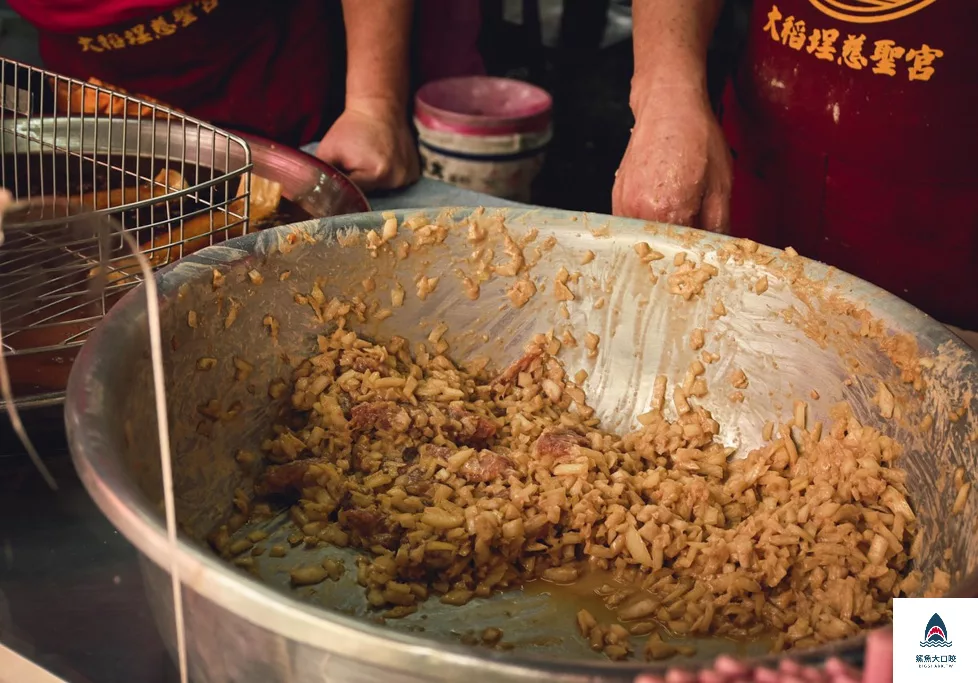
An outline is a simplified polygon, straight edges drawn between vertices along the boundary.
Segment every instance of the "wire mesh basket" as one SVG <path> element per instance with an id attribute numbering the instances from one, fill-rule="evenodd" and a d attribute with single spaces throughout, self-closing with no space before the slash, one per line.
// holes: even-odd
<path id="1" fill-rule="evenodd" d="M 245 140 L 159 104 L 90 82 L 84 82 L 9 60 L 0 60 L 0 185 L 10 190 L 21 209 L 11 216 L 11 227 L 0 250 L 0 313 L 4 330 L 3 347 L 19 407 L 55 404 L 61 400 L 74 354 L 91 330 L 118 298 L 141 281 L 138 266 L 120 234 L 129 233 L 156 269 L 165 266 L 190 252 L 248 231 L 251 152 Z M 109 216 L 122 227 L 107 244 L 97 244 L 98 238 L 70 226 L 92 212 Z M 93 297 L 92 279 L 97 277 L 105 284 Z"/>

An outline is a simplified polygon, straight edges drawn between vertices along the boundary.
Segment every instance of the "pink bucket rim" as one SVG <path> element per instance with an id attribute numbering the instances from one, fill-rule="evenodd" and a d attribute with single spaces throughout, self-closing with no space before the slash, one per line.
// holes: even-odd
<path id="1" fill-rule="evenodd" d="M 483 76 L 464 76 L 433 81 L 420 88 L 415 96 L 416 116 L 425 125 L 431 128 L 462 133 L 477 134 L 485 133 L 500 134 L 538 130 L 549 125 L 553 103 L 552 97 L 547 91 L 532 84 L 512 79 Z M 524 102 L 514 108 L 512 99 L 502 104 L 500 113 L 470 113 L 463 111 L 471 100 L 465 91 L 488 85 L 493 86 L 501 93 L 519 93 Z M 454 98 L 467 102 L 465 106 L 455 109 L 448 103 Z M 496 103 L 488 103 L 487 109 L 491 109 Z"/>

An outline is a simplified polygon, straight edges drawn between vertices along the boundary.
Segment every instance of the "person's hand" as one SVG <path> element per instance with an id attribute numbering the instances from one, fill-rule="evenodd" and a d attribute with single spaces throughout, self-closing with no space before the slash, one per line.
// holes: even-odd
<path id="1" fill-rule="evenodd" d="M 892 683 L 893 678 L 892 657 L 893 645 L 892 630 L 888 628 L 871 631 L 868 635 L 863 673 L 858 672 L 837 658 L 829 659 L 823 668 L 806 667 L 787 659 L 781 661 L 777 669 L 754 668 L 727 656 L 717 658 L 712 669 L 693 672 L 678 668 L 669 670 L 664 677 L 645 675 L 638 677 L 634 683 L 880 683 Z"/>
<path id="2" fill-rule="evenodd" d="M 640 676 L 635 683 L 862 683 L 859 674 L 838 660 L 830 660 L 824 669 L 813 667 L 805 667 L 791 660 L 783 660 L 777 669 L 758 668 L 754 669 L 729 657 L 721 656 L 715 661 L 712 669 L 695 672 L 672 668 L 664 677 L 650 676 Z"/>
<path id="3" fill-rule="evenodd" d="M 732 164 L 729 150 L 720 127 L 701 88 L 679 86 L 653 90 L 641 106 L 635 107 L 636 121 L 629 143 L 616 177 L 613 193 L 613 214 L 722 232 L 729 231 L 729 204 L 732 182 Z"/>
<path id="4" fill-rule="evenodd" d="M 365 191 L 377 189 L 392 189 L 413 183 L 419 177 L 419 165 L 418 154 L 404 112 L 384 102 L 348 102 L 346 109 L 328 131 L 318 146 L 316 156 L 340 169 Z"/>
<path id="5" fill-rule="evenodd" d="M 887 628 L 870 632 L 867 642 L 862 683 L 893 683 L 893 635 L 892 628 Z"/>

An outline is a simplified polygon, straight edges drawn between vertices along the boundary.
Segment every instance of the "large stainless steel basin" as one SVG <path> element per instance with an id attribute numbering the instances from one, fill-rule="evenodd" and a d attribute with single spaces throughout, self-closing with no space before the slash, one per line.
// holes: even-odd
<path id="1" fill-rule="evenodd" d="M 831 405 L 848 400 L 859 418 L 901 441 L 923 540 L 918 566 L 929 580 L 937 567 L 949 571 L 956 594 L 974 595 L 978 544 L 973 530 L 978 507 L 973 495 L 961 514 L 949 515 L 955 492 L 949 482 L 954 469 L 962 465 L 970 481 L 978 474 L 978 367 L 974 353 L 938 323 L 893 296 L 842 273 L 765 248 L 741 264 L 730 261 L 689 302 L 670 292 L 666 273 L 653 285 L 633 246 L 644 241 L 664 255 L 655 271 L 670 271 L 677 252 L 712 263 L 730 238 L 635 221 L 552 210 L 501 210 L 512 234 L 540 231 L 525 253 L 541 248 L 530 274 L 542 291 L 520 310 L 508 304 L 509 277 L 484 282 L 479 300 L 468 300 L 454 270 L 471 251 L 463 222 L 471 208 L 428 212 L 450 227 L 447 239 L 401 260 L 385 248 L 373 259 L 362 244 L 341 246 L 337 233 L 380 228 L 385 218 L 375 213 L 326 219 L 245 236 L 188 257 L 159 275 L 178 513 L 183 533 L 178 560 L 184 587 L 191 670 L 199 682 L 408 681 L 629 680 L 652 665 L 610 663 L 595 657 L 574 633 L 572 605 L 519 591 L 459 608 L 425 607 L 426 621 L 404 620 L 387 628 L 331 608 L 362 604 L 362 591 L 347 583 L 308 598 L 291 591 L 273 567 L 263 583 L 217 558 L 202 539 L 230 511 L 233 491 L 246 483 L 233 457 L 238 448 L 252 449 L 267 433 L 276 408 L 263 390 L 251 393 L 233 378 L 232 358 L 237 355 L 256 364 L 251 383 L 260 388 L 286 372 L 281 353 L 307 353 L 320 324 L 292 299 L 319 279 L 326 295 L 359 295 L 387 306 L 392 280 L 405 282 L 406 304 L 383 322 L 366 324 L 362 334 L 380 338 L 394 333 L 419 342 L 436 321 L 447 321 L 455 357 L 487 353 L 500 366 L 516 358 L 531 335 L 564 323 L 552 294 L 553 277 L 561 266 L 582 272 L 577 299 L 569 303 L 570 325 L 601 335 L 599 357 L 589 364 L 582 348 L 565 352 L 568 369 L 589 368 L 588 395 L 606 425 L 623 430 L 647 407 L 656 374 L 681 377 L 694 356 L 687 339 L 695 327 L 710 330 L 709 347 L 722 357 L 707 370 L 713 392 L 703 401 L 723 428 L 720 439 L 745 451 L 760 444 L 764 422 L 789 415 L 795 398 L 809 399 L 812 419 L 827 421 Z M 143 554 L 148 588 L 164 636 L 172 643 L 172 609 L 167 571 L 170 562 L 161 517 L 161 487 L 143 292 L 138 289 L 113 308 L 83 348 L 74 366 L 68 391 L 67 422 L 73 457 L 84 483 L 101 509 Z M 508 653 L 463 647 L 451 632 L 498 623 L 530 643 Z M 215 397 L 225 405 L 240 402 L 238 417 L 199 434 L 197 407 Z M 858 660 L 862 637 L 793 655 L 816 662 L 834 653 Z M 743 403 L 730 402 L 726 377 L 739 367 L 751 378 Z M 897 417 L 884 421 L 874 400 L 881 380 L 894 393 Z M 413 296 L 413 281 L 419 273 L 443 278 L 425 302 Z M 271 312 L 282 325 L 276 346 L 261 321 Z M 195 373 L 196 360 L 204 355 L 219 358 L 219 366 L 210 373 Z M 693 665 L 709 661 L 723 646 L 704 642 Z M 784 274 L 784 264 L 802 263 L 807 281 Z M 242 305 L 235 322 L 225 330 L 230 300 Z M 718 296 L 724 299 L 728 315 L 710 319 Z M 762 295 L 752 289 L 762 274 L 770 284 Z M 366 294 L 361 282 L 372 274 L 377 290 Z M 212 286 L 215 268 L 227 278 L 223 287 Z M 247 275 L 253 268 L 265 277 L 258 286 Z M 187 325 L 190 310 L 198 312 L 198 327 Z M 930 431 L 918 428 L 928 414 L 934 421 Z M 587 249 L 595 253 L 594 261 L 580 265 Z M 497 261 L 508 259 L 499 246 Z"/>

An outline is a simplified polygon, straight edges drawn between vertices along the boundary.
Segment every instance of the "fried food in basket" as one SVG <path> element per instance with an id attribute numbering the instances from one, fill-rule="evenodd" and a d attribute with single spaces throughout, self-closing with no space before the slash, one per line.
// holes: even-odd
<path id="1" fill-rule="evenodd" d="M 140 250 L 147 254 L 153 267 L 160 267 L 223 239 L 225 235 L 210 237 L 217 231 L 227 229 L 226 239 L 244 235 L 245 221 L 239 217 L 244 215 L 247 201 L 249 205 L 249 221 L 257 223 L 276 211 L 282 198 L 281 184 L 251 174 L 250 194 L 247 200 L 243 197 L 247 189 L 247 175 L 241 178 L 235 200 L 224 209 L 215 209 L 198 214 L 184 221 L 182 227 L 158 233 L 152 240 L 140 245 Z"/>
<path id="2" fill-rule="evenodd" d="M 240 181 L 236 199 L 223 208 L 204 211 L 185 220 L 177 227 L 160 231 L 149 240 L 140 245 L 140 251 L 146 254 L 152 268 L 161 267 L 212 244 L 245 234 L 245 220 L 239 217 L 244 215 L 246 200 L 243 196 L 246 191 L 247 176 L 243 176 Z M 252 175 L 248 202 L 250 206 L 249 221 L 256 224 L 276 212 L 282 197 L 281 183 Z M 139 274 L 139 265 L 135 257 L 127 257 L 109 264 L 107 282 L 115 282 L 133 278 Z M 95 268 L 93 275 L 100 270 Z"/>
<path id="3" fill-rule="evenodd" d="M 85 87 L 80 84 L 58 79 L 55 89 L 57 112 L 63 115 L 90 115 L 97 114 L 108 115 L 151 116 L 155 110 L 157 118 L 164 119 L 169 115 L 153 106 L 165 107 L 175 112 L 182 113 L 177 109 L 145 95 L 132 95 L 122 88 L 104 82 L 95 78 L 89 78 L 86 83 L 94 87 Z"/>
<path id="4" fill-rule="evenodd" d="M 238 237 L 244 233 L 244 223 L 237 217 L 245 215 L 246 179 L 242 178 L 234 200 L 225 208 L 202 212 L 184 221 L 180 228 L 160 231 L 139 248 L 148 255 L 152 267 L 160 267 L 212 244 L 212 235 L 227 228 L 224 238 Z M 150 116 L 155 110 L 157 118 L 167 118 L 165 112 L 154 109 L 154 105 L 167 107 L 175 112 L 179 110 L 147 96 L 139 95 L 130 96 L 126 90 L 89 77 L 87 83 L 95 87 L 90 88 L 77 84 L 59 81 L 56 90 L 59 113 L 81 115 L 105 114 Z M 120 207 L 130 203 L 156 197 L 162 197 L 172 191 L 187 189 L 186 181 L 175 171 L 170 171 L 161 180 L 162 170 L 153 183 L 93 193 L 76 198 L 84 206 L 99 209 Z M 275 213 L 282 199 L 281 183 L 250 173 L 250 193 L 247 201 L 250 222 L 257 223 Z M 111 282 L 131 278 L 138 274 L 139 268 L 135 258 L 127 258 L 112 265 L 107 279 Z"/>

